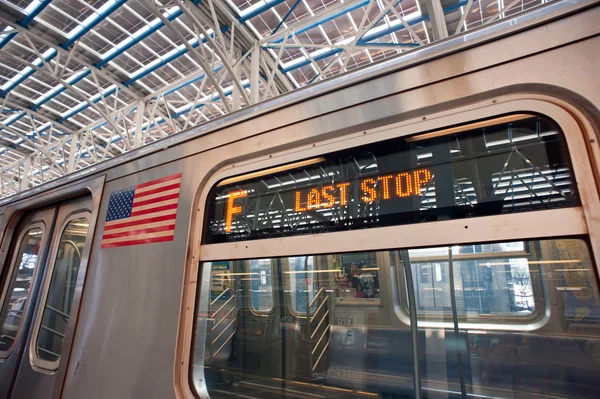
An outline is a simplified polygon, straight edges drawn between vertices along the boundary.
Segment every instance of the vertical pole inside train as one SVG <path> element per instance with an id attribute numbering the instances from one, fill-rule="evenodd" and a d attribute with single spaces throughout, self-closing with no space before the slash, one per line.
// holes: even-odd
<path id="1" fill-rule="evenodd" d="M 281 323 L 282 328 L 281 329 L 281 377 L 282 391 L 287 390 L 287 351 L 286 330 L 287 326 L 286 323 Z M 283 268 L 282 259 L 280 258 L 274 260 L 277 278 L 278 296 L 280 315 L 284 314 L 285 304 L 285 298 Z"/>
<path id="2" fill-rule="evenodd" d="M 460 341 L 456 300 L 456 295 L 454 279 L 453 256 L 451 247 L 448 248 L 449 266 L 449 276 L 450 290 L 451 304 L 456 345 L 458 368 L 461 391 L 461 398 L 466 399 L 466 392 L 464 374 L 461 349 L 462 347 Z"/>
<path id="3" fill-rule="evenodd" d="M 414 370 L 413 374 L 414 382 L 414 392 L 415 398 L 421 398 L 421 387 L 420 364 L 419 344 L 418 339 L 418 333 L 417 314 L 414 284 L 409 254 L 408 250 L 400 251 L 400 257 L 403 261 L 407 292 L 410 311 L 411 336 L 412 338 L 413 366 Z"/>

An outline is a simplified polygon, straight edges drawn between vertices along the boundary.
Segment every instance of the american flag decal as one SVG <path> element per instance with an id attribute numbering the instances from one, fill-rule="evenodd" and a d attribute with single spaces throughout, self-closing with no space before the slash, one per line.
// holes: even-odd
<path id="1" fill-rule="evenodd" d="M 180 191 L 181 178 L 181 173 L 115 191 L 110 194 L 106 220 L 100 248 L 108 248 L 143 244 L 170 241 L 174 240 L 175 223 Z"/>

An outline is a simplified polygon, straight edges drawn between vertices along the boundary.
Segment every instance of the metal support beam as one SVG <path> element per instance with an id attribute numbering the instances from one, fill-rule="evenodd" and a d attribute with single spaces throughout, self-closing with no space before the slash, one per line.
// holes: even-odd
<path id="1" fill-rule="evenodd" d="M 230 63 L 233 57 L 230 57 L 225 53 L 226 49 L 219 22 L 214 14 L 212 20 L 206 21 L 199 15 L 197 7 L 189 0 L 175 0 L 180 7 L 191 20 L 196 28 L 200 31 L 210 44 L 213 52 L 222 62 L 224 67 L 229 73 L 232 78 L 236 75 Z M 246 103 L 250 102 L 245 92 L 242 87 L 242 83 L 237 79 L 232 79 L 232 84 L 237 87 L 238 91 L 237 94 L 241 95 Z M 210 34 L 203 24 L 214 24 L 214 36 Z M 223 97 L 223 103 L 226 104 L 226 101 Z M 219 44 L 218 39 L 221 41 Z"/>
<path id="2" fill-rule="evenodd" d="M 48 117 L 37 111 L 32 110 L 25 107 L 24 106 L 13 101 L 5 98 L 3 101 L 4 104 L 9 106 L 14 109 L 21 110 L 25 115 L 29 115 L 45 122 L 49 122 L 53 124 L 59 130 L 64 133 L 74 133 L 76 131 Z"/>
<path id="3" fill-rule="evenodd" d="M 321 25 L 362 7 L 368 5 L 371 0 L 350 0 L 327 8 L 322 11 L 317 13 L 311 18 L 303 18 L 300 22 L 289 25 L 287 29 L 280 30 L 273 34 L 261 40 L 259 44 L 272 43 L 280 43 L 285 36 L 289 36 L 290 32 L 294 32 L 297 36 Z"/>
<path id="4" fill-rule="evenodd" d="M 37 31 L 10 20 L 10 19 L 0 16 L 0 21 L 15 30 L 19 35 L 23 35 L 29 41 L 34 41 L 48 47 L 54 51 L 47 58 L 41 57 L 41 63 L 47 62 L 58 57 L 65 57 L 62 59 L 74 60 L 83 65 L 89 70 L 93 70 L 101 74 L 108 80 L 126 90 L 117 79 L 101 71 L 75 52 L 76 48 L 69 49 L 78 39 L 82 37 L 85 32 L 81 31 L 70 40 L 68 46 L 60 45 L 46 40 L 44 35 Z M 9 87 L 7 90 L 14 88 L 19 83 L 23 81 L 28 77 L 32 75 L 34 71 L 27 73 L 21 73 L 21 78 Z M 103 16 L 105 17 L 111 14 L 109 13 Z M 130 95 L 136 95 L 131 91 Z M 109 10 L 112 13 L 114 9 Z M 99 18 L 98 22 L 103 20 Z M 92 25 L 89 26 L 91 30 Z"/>
<path id="5" fill-rule="evenodd" d="M 138 104 L 136 114 L 136 119 L 134 139 L 134 147 L 136 148 L 140 147 L 143 143 L 143 135 L 144 131 L 143 129 L 144 117 L 146 102 L 141 100 Z"/>
<path id="6" fill-rule="evenodd" d="M 454 35 L 456 35 L 460 33 L 463 28 L 464 24 L 465 26 L 465 21 L 470 11 L 473 4 L 473 0 L 468 0 L 468 2 L 464 9 L 465 10 L 460 11 L 462 12 L 461 18 L 458 24 L 454 33 Z"/>
<path id="7" fill-rule="evenodd" d="M 35 0 L 16 22 L 19 6 L 11 6 L 17 14 L 0 10 L 0 22 L 5 28 L 0 34 L 1 65 L 8 71 L 0 97 L 0 196 L 11 194 L 110 158 L 226 114 L 372 62 L 379 57 L 385 57 L 449 37 L 445 14 L 453 13 L 451 34 L 459 33 L 466 22 L 473 23 L 474 0 L 454 0 L 442 7 L 442 0 L 418 0 L 418 9 L 407 9 L 400 0 L 343 0 L 317 8 L 305 0 L 263 0 L 240 10 L 225 0 L 139 0 L 152 15 L 141 14 L 125 0 L 111 0 L 97 8 L 83 6 L 78 25 L 58 3 L 47 0 Z M 522 0 L 499 0 L 499 12 L 481 17 L 481 23 L 486 24 L 510 14 L 513 7 L 527 7 Z M 122 10 L 137 23 L 133 32 L 127 32 L 111 15 Z M 47 13 L 56 11 L 75 23 L 62 31 L 47 18 Z M 118 42 L 112 43 L 104 32 L 114 29 L 120 30 Z M 134 47 L 148 53 L 148 60 L 136 60 Z M 332 23 L 337 25 L 340 36 L 330 36 Z M 270 18 L 255 18 L 262 13 Z M 465 6 L 458 17 L 457 10 Z"/>
<path id="8" fill-rule="evenodd" d="M 442 40 L 448 37 L 448 30 L 445 19 L 444 14 L 444 10 L 440 0 L 425 0 L 426 5 L 430 20 L 431 27 L 433 35 L 435 41 Z"/>
<path id="9" fill-rule="evenodd" d="M 251 92 L 251 104 L 256 104 L 259 100 L 259 82 L 260 64 L 261 50 L 259 44 L 257 43 L 254 48 L 251 55 L 250 54 L 251 60 L 250 80 Z"/>
<path id="10" fill-rule="evenodd" d="M 29 188 L 29 180 L 32 161 L 32 156 L 27 156 L 24 161 L 22 173 L 20 177 L 20 188 L 19 186 L 20 191 L 23 191 Z"/>
<path id="11" fill-rule="evenodd" d="M 209 60 L 205 59 L 203 55 L 196 48 L 192 47 L 188 41 L 179 30 L 172 26 L 172 22 L 168 20 L 156 6 L 153 0 L 141 0 L 142 3 L 157 17 L 161 20 L 167 29 L 183 43 L 188 50 L 190 54 L 194 56 L 194 58 L 205 72 L 216 90 L 223 100 L 224 106 L 228 112 L 231 111 L 231 107 L 226 100 L 222 89 L 218 81 L 216 80 L 211 72 L 213 68 L 209 67 Z M 197 37 L 198 41 L 202 41 L 202 37 Z M 203 46 L 198 46 L 202 49 L 203 49 Z"/>
<path id="12" fill-rule="evenodd" d="M 232 90 L 233 88 L 232 95 L 232 110 L 235 111 L 240 110 L 241 106 L 240 100 L 242 95 L 246 98 L 245 91 L 238 84 L 234 84 Z M 241 82 L 241 62 L 236 62 L 233 67 L 233 82 Z M 233 51 L 236 57 L 234 58 L 239 59 L 241 56 L 241 50 L 236 49 L 231 51 Z M 247 103 L 250 102 L 249 98 Z"/>
<path id="13" fill-rule="evenodd" d="M 79 133 L 76 133 L 72 135 L 72 136 L 69 153 L 69 158 L 67 164 L 67 173 L 72 173 L 76 168 L 75 169 L 76 161 L 76 157 L 78 152 L 79 140 Z"/>

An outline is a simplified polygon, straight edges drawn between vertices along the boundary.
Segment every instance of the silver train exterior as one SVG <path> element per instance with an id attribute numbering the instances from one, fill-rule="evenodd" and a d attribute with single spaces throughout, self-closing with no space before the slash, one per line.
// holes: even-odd
<path id="1" fill-rule="evenodd" d="M 208 368 L 219 361 L 204 361 L 206 332 L 210 319 L 206 293 L 210 283 L 210 269 L 200 267 L 204 261 L 257 259 L 304 255 L 308 248 L 315 254 L 436 246 L 521 239 L 550 238 L 558 235 L 587 237 L 594 258 L 600 253 L 600 205 L 599 197 L 600 137 L 600 7 L 596 1 L 556 1 L 531 12 L 429 46 L 243 110 L 101 164 L 8 198 L 0 203 L 2 240 L 0 256 L 3 277 L 11 271 L 11 252 L 22 235 L 43 232 L 43 238 L 35 242 L 35 254 L 41 262 L 30 277 L 30 295 L 10 350 L 0 352 L 0 398 L 160 398 L 209 397 Z M 582 204 L 574 208 L 526 213 L 526 223 L 517 222 L 524 214 L 494 216 L 492 234 L 482 237 L 481 231 L 490 229 L 490 218 L 475 218 L 410 225 L 308 235 L 202 245 L 206 226 L 207 200 L 214 185 L 224 179 L 361 145 L 514 113 L 543 114 L 557 123 L 565 134 Z M 171 241 L 113 248 L 101 248 L 111 193 L 181 173 L 174 237 Z M 89 233 L 81 238 L 79 275 L 73 281 L 71 313 L 64 320 L 59 362 L 40 359 L 37 329 L 43 317 L 43 299 L 47 297 L 50 281 L 49 261 L 59 254 L 59 233 L 75 216 L 87 218 Z M 552 336 L 562 321 L 549 306 L 546 321 L 524 328 L 490 323 L 478 327 L 484 336 L 485 330 L 515 334 Z M 362 395 L 359 388 L 368 387 L 357 373 L 354 385 L 327 376 L 312 383 L 334 388 L 321 396 Z M 599 394 L 585 384 L 599 375 L 598 353 L 584 357 L 590 374 L 575 378 L 582 386 L 567 391 L 580 398 Z M 455 386 L 449 381 L 445 389 L 424 389 L 416 393 L 428 397 L 464 396 L 464 374 Z M 329 366 L 345 361 L 342 349 L 334 353 L 336 328 L 332 328 Z M 378 396 L 409 395 L 395 388 L 403 381 L 399 370 L 392 388 Z M 260 358 L 266 368 L 279 369 L 282 358 Z M 306 388 L 291 389 L 285 395 L 300 397 L 312 390 L 310 381 Z M 572 361 L 567 352 L 552 359 L 556 367 Z M 421 360 L 410 353 L 396 357 L 414 365 Z M 550 367 L 542 346 L 537 356 L 541 367 Z M 392 302 L 384 304 L 380 315 L 395 313 Z M 386 351 L 410 352 L 410 340 L 407 349 L 392 345 Z M 342 325 L 349 316 L 340 311 L 336 316 Z M 261 391 L 256 389 L 241 397 L 259 397 Z M 538 395 L 553 397 L 551 389 Z M 409 381 L 421 378 L 411 371 Z M 418 341 L 418 332 L 406 338 Z M 467 396 L 485 396 L 484 390 Z M 507 390 L 509 396 L 519 396 L 519 392 Z M 598 329 L 589 340 L 600 338 Z"/>

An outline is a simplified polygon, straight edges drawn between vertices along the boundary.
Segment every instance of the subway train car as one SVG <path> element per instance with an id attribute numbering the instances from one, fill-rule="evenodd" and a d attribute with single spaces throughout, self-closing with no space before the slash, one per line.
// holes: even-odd
<path id="1" fill-rule="evenodd" d="M 600 302 L 598 264 L 600 253 L 600 8 L 598 2 L 572 0 L 551 2 L 527 14 L 519 15 L 251 107 L 0 202 L 0 398 L 397 398 L 416 397 L 439 398 L 600 398 Z"/>

